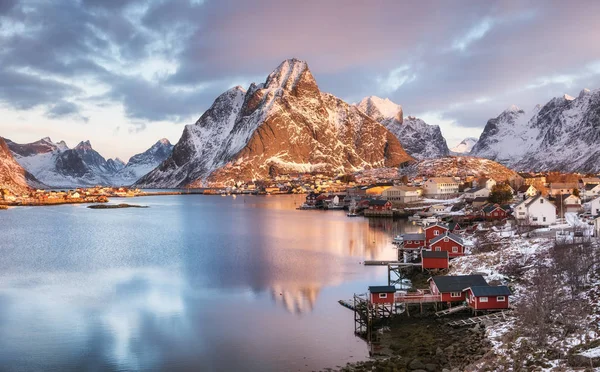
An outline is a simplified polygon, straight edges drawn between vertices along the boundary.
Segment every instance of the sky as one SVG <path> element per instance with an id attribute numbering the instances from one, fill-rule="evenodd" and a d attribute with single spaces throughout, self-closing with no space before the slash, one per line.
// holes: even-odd
<path id="1" fill-rule="evenodd" d="M 600 89 L 600 22 L 596 22 L 600 9 L 599 1 L 365 1 L 331 1 L 91 0 L 48 1 L 44 0 L 0 0 L 0 135 L 22 144 L 50 136 L 54 141 L 65 140 L 70 147 L 86 139 L 105 157 L 119 157 L 125 160 L 164 137 L 177 143 L 185 124 L 194 123 L 221 92 L 239 84 L 246 87 L 252 82 L 261 82 L 285 59 L 295 57 L 306 61 L 320 88 L 352 103 L 372 94 L 402 104 L 405 114 L 423 118 L 427 123 L 439 125 L 450 147 L 469 136 L 478 137 L 489 118 L 495 117 L 513 103 L 526 111 L 566 93 L 576 97 L 583 88 Z"/>

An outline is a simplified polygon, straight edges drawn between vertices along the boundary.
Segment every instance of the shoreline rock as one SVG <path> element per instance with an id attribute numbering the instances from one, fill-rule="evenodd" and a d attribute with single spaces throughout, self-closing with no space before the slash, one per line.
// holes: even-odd
<path id="1" fill-rule="evenodd" d="M 135 205 L 122 203 L 123 204 L 97 204 L 88 206 L 87 208 L 94 209 L 112 209 L 131 208 L 148 208 L 148 206 L 139 205 Z"/>

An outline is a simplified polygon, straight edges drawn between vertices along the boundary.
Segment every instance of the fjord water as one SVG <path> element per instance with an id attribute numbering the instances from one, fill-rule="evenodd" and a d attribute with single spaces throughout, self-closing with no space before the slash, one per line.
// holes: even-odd
<path id="1" fill-rule="evenodd" d="M 137 370 L 272 371 L 315 370 L 364 359 L 368 356 L 367 344 L 354 336 L 353 313 L 336 303 L 340 299 L 350 299 L 353 293 L 363 293 L 369 285 L 386 284 L 387 274 L 383 267 L 365 267 L 360 263 L 366 259 L 392 259 L 395 253 L 390 244 L 393 234 L 419 229 L 402 221 L 347 218 L 342 211 L 298 211 L 294 208 L 304 200 L 302 196 L 250 196 L 228 197 L 193 195 L 128 198 L 128 203 L 148 205 L 147 209 L 91 210 L 82 205 L 13 208 L 0 214 L 0 370 Z"/>

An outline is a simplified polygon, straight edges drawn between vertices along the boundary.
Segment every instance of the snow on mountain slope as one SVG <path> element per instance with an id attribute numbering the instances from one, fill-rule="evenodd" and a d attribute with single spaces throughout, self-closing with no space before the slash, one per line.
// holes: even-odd
<path id="1" fill-rule="evenodd" d="M 187 125 L 171 156 L 156 169 L 140 179 L 135 185 L 142 187 L 163 187 L 200 186 L 204 184 L 230 184 L 239 180 L 260 179 L 282 173 L 319 171 L 337 173 L 384 166 L 396 166 L 411 159 L 394 136 L 380 124 L 356 108 L 333 96 L 320 91 L 306 63 L 296 59 L 290 59 L 281 63 L 262 84 L 251 84 L 247 91 L 237 86 L 220 95 L 194 125 Z"/>
<path id="2" fill-rule="evenodd" d="M 456 154 L 469 154 L 472 149 L 477 142 L 478 140 L 477 138 L 469 137 L 463 140 L 456 146 L 450 149 L 450 152 Z"/>
<path id="3" fill-rule="evenodd" d="M 133 156 L 127 165 L 118 158 L 105 160 L 105 158 L 92 148 L 90 141 L 83 141 L 71 150 L 63 141 L 55 143 L 47 137 L 38 141 L 27 144 L 17 144 L 7 139 L 7 144 L 17 162 L 25 169 L 47 185 L 53 187 L 64 187 L 69 188 L 101 185 L 114 186 L 129 185 L 156 167 L 170 155 L 173 146 L 165 138 L 159 141 L 144 153 Z"/>
<path id="4" fill-rule="evenodd" d="M 584 88 L 576 98 L 566 95 L 552 99 L 542 107 L 537 106 L 529 120 L 523 111 L 506 111 L 496 118 L 489 120 L 479 140 L 470 155 L 494 159 L 517 169 L 539 171 L 554 170 L 568 172 L 600 172 L 600 148 L 598 144 L 600 139 L 600 89 L 591 91 Z"/>
<path id="5" fill-rule="evenodd" d="M 168 139 L 163 138 L 155 143 L 154 145 L 144 152 L 131 157 L 126 165 L 123 162 L 123 166 L 112 175 L 112 184 L 121 186 L 122 185 L 131 185 L 140 178 L 154 169 L 170 156 L 174 146 L 170 143 Z"/>
<path id="6" fill-rule="evenodd" d="M 410 116 L 403 119 L 403 114 L 402 107 L 394 103 L 388 99 L 384 99 L 374 96 L 363 98 L 356 106 L 366 114 L 383 125 L 396 136 L 408 154 L 417 159 L 441 157 L 449 155 L 449 149 L 439 127 L 434 125 L 428 125 L 423 120 Z"/>
<path id="7" fill-rule="evenodd" d="M 533 146 L 539 133 L 538 129 L 531 127 L 528 123 L 528 117 L 525 111 L 513 105 L 503 112 L 497 117 L 489 120 L 486 125 L 478 141 L 471 150 L 470 156 L 482 157 L 497 161 L 503 164 L 512 165 L 516 159 L 520 158 Z M 534 112 L 540 109 L 536 106 Z"/>
<path id="8" fill-rule="evenodd" d="M 0 189 L 4 189 L 8 190 L 12 193 L 20 193 L 27 192 L 32 187 L 44 187 L 35 177 L 25 170 L 17 163 L 4 139 L 0 136 Z"/>
<path id="9" fill-rule="evenodd" d="M 356 105 L 358 108 L 372 118 L 380 123 L 387 120 L 394 120 L 400 123 L 403 123 L 403 110 L 401 105 L 396 104 L 387 98 L 383 99 L 376 96 L 370 96 L 363 99 Z"/>

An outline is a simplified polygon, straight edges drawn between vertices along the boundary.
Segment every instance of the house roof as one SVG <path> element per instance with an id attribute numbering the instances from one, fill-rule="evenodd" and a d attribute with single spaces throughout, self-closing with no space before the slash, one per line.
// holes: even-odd
<path id="1" fill-rule="evenodd" d="M 518 189 L 517 191 L 523 193 L 528 191 L 530 187 L 534 187 L 530 185 L 521 185 Z"/>
<path id="2" fill-rule="evenodd" d="M 460 230 L 460 225 L 456 222 L 450 222 L 448 225 L 449 230 L 451 231 L 455 229 L 456 229 L 457 226 Z"/>
<path id="3" fill-rule="evenodd" d="M 590 190 L 596 189 L 595 188 L 600 186 L 599 184 L 593 184 L 593 183 L 591 184 L 589 183 L 585 185 L 585 189 L 589 191 Z"/>
<path id="4" fill-rule="evenodd" d="M 600 183 L 600 178 L 596 177 L 591 177 L 587 178 L 581 178 L 581 182 L 585 184 L 592 183 L 596 183 L 596 184 Z"/>
<path id="5" fill-rule="evenodd" d="M 435 223 L 430 225 L 424 228 L 424 230 L 426 230 L 437 226 L 447 230 L 448 228 L 448 226 L 440 223 L 438 222 Z"/>
<path id="6" fill-rule="evenodd" d="M 422 258 L 448 258 L 448 252 L 446 251 L 433 251 L 423 250 L 422 253 Z"/>
<path id="7" fill-rule="evenodd" d="M 484 186 L 482 187 L 480 187 L 472 189 L 467 192 L 471 193 L 475 193 L 484 189 L 486 189 L 486 187 Z"/>
<path id="8" fill-rule="evenodd" d="M 467 288 L 475 286 L 487 286 L 487 283 L 482 275 L 465 275 L 463 276 L 436 276 L 432 278 L 435 284 L 439 291 L 444 293 L 451 292 L 459 292 Z"/>
<path id="9" fill-rule="evenodd" d="M 477 197 L 473 199 L 473 202 L 487 202 L 488 197 Z"/>
<path id="10" fill-rule="evenodd" d="M 457 184 L 459 182 L 457 182 L 451 177 L 432 177 L 434 178 L 429 178 L 428 181 L 432 181 L 438 183 L 453 183 Z"/>
<path id="11" fill-rule="evenodd" d="M 495 210 L 496 209 L 501 209 L 505 210 L 503 208 L 497 205 L 495 205 L 491 204 L 493 205 L 488 205 L 483 208 L 483 210 L 485 213 L 489 213 Z"/>
<path id="12" fill-rule="evenodd" d="M 573 189 L 578 188 L 577 183 L 551 183 L 550 188 L 553 189 Z"/>
<path id="13" fill-rule="evenodd" d="M 512 294 L 510 290 L 507 286 L 492 286 L 487 285 L 483 286 L 472 286 L 465 289 L 465 291 L 470 289 L 473 293 L 473 295 L 477 297 L 484 296 L 507 296 Z"/>
<path id="14" fill-rule="evenodd" d="M 402 236 L 405 241 L 408 240 L 425 240 L 425 234 L 419 233 L 412 233 L 410 234 L 403 234 L 403 236 Z"/>
<path id="15" fill-rule="evenodd" d="M 368 203 L 370 204 L 368 205 L 377 205 L 382 206 L 388 203 L 388 201 L 384 199 L 369 199 Z"/>
<path id="16" fill-rule="evenodd" d="M 395 286 L 369 286 L 369 288 L 368 288 L 370 293 L 394 293 L 397 291 L 396 290 Z"/>
<path id="17" fill-rule="evenodd" d="M 430 244 L 434 244 L 441 240 L 445 238 L 448 238 L 462 245 L 463 245 L 463 241 L 460 237 L 455 234 L 451 233 L 447 231 L 446 234 L 443 234 L 436 237 L 431 240 L 430 239 Z"/>

